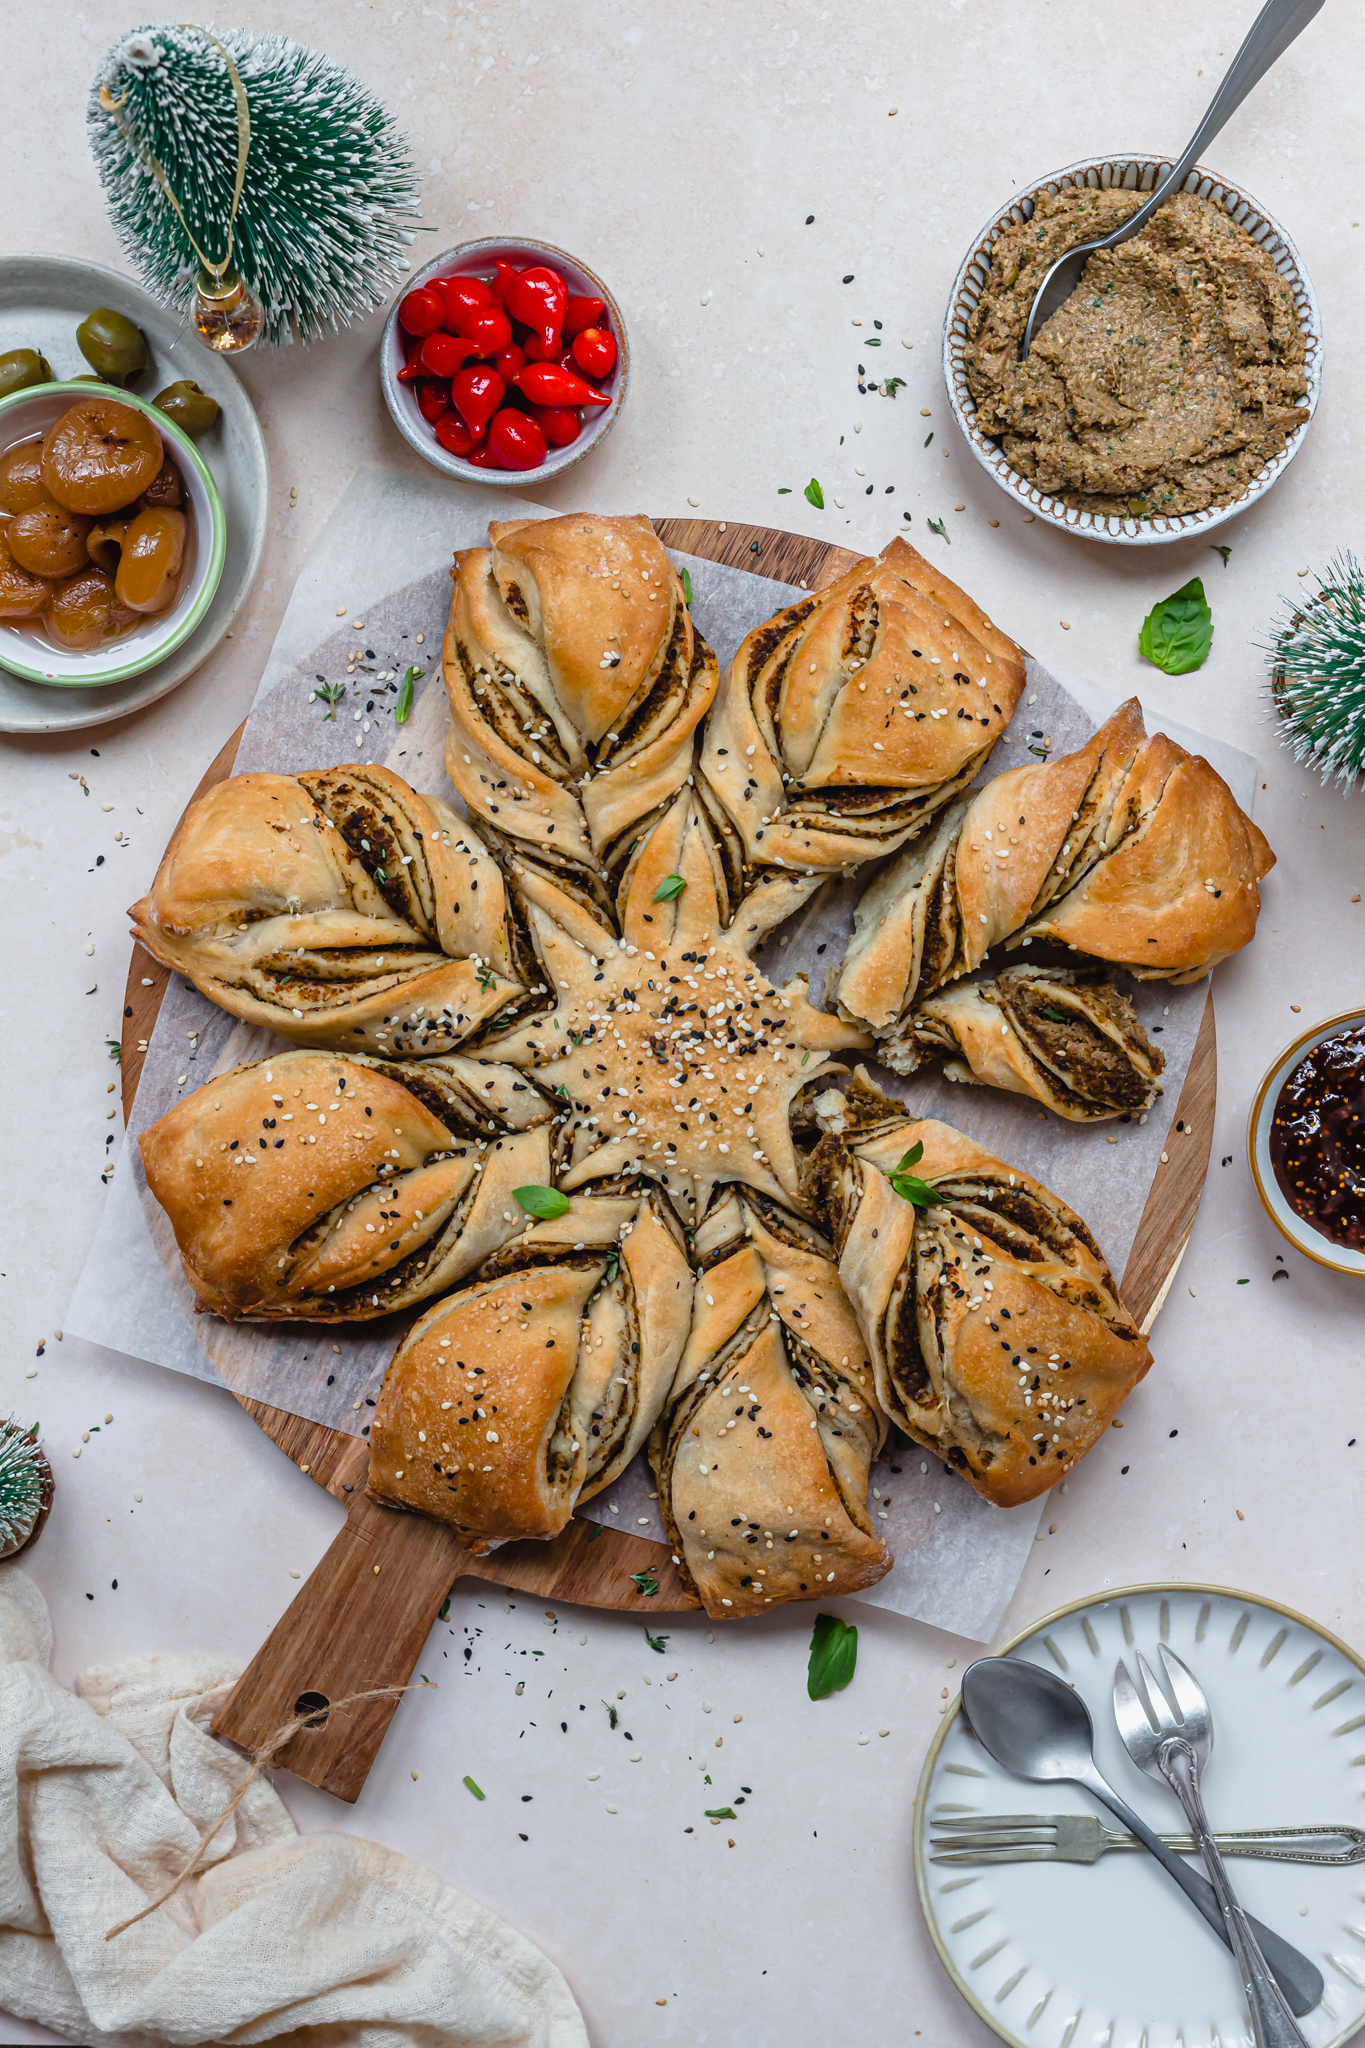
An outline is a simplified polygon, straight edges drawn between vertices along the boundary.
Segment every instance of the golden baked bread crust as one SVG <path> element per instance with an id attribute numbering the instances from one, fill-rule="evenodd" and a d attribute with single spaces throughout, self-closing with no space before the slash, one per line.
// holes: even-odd
<path id="1" fill-rule="evenodd" d="M 877 559 L 863 559 L 839 581 L 779 613 L 746 636 L 724 680 L 704 734 L 700 769 L 718 810 L 730 819 L 748 863 L 826 872 L 891 852 L 924 826 L 973 778 L 1008 722 L 1025 681 L 1021 653 L 962 592 L 897 536 Z"/>
<path id="2" fill-rule="evenodd" d="M 230 1013 L 297 1043 L 388 1054 L 444 1052 L 463 1041 L 523 992 L 513 962 L 501 873 L 477 834 L 438 798 L 422 796 L 380 766 L 346 766 L 291 775 L 252 771 L 218 784 L 191 806 L 169 844 L 149 894 L 132 907 L 133 935 L 157 958 Z"/>
<path id="3" fill-rule="evenodd" d="M 691 1276 L 676 1219 L 650 1190 L 613 1197 L 575 1197 L 570 1214 L 530 1229 L 488 1263 L 478 1281 L 430 1308 L 400 1345 L 385 1377 L 372 1424 L 369 1490 L 373 1498 L 448 1521 L 476 1554 L 517 1538 L 552 1538 L 566 1525 L 576 1503 L 610 1483 L 645 1441 L 664 1402 L 686 1340 L 691 1302 Z"/>
<path id="4" fill-rule="evenodd" d="M 911 1013 L 909 1039 L 888 1051 L 900 1071 L 912 1071 L 920 1061 L 948 1053 L 945 1078 L 989 1085 L 1032 1097 L 1066 1119 L 1087 1122 L 1140 1113 L 1156 1099 L 1165 1060 L 1140 1024 L 1132 1005 L 1103 970 L 1033 969 L 1015 967 L 984 982 L 951 987 L 924 1001 Z"/>
<path id="5" fill-rule="evenodd" d="M 1002 940 L 1012 949 L 1052 938 L 1143 979 L 1197 980 L 1253 936 L 1259 909 L 1258 883 L 1275 862 L 1267 843 L 1211 766 L 1163 734 L 1146 737 L 1138 701 L 1132 698 L 1072 755 L 1008 770 L 945 814 L 935 835 L 907 849 L 876 878 L 861 899 L 835 991 L 840 1014 L 873 1029 L 894 1064 L 916 1003 L 946 983 L 973 972 Z"/>
<path id="6" fill-rule="evenodd" d="M 717 681 L 716 660 L 693 626 L 678 579 L 648 519 L 577 513 L 558 518 L 490 524 L 490 547 L 458 553 L 442 663 L 452 715 L 446 769 L 473 817 L 592 894 L 606 910 L 633 843 L 684 785 L 692 768 L 695 728 L 711 704 Z"/>
<path id="7" fill-rule="evenodd" d="M 696 1276 L 692 1329 L 667 1406 L 649 1445 L 662 1509 L 682 1583 L 717 1620 L 759 1613 L 784 1600 L 837 1596 L 877 1583 L 894 1561 L 874 1530 L 866 1505 L 868 1473 L 887 1427 L 864 1346 L 832 1260 L 814 1232 L 803 1235 L 736 1191 L 698 1232 L 699 1249 L 718 1239 L 722 1256 Z"/>
<path id="8" fill-rule="evenodd" d="M 941 1122 L 894 1116 L 864 1129 L 825 1135 L 808 1165 L 808 1186 L 827 1219 L 838 1250 L 839 1273 L 872 1358 L 878 1395 L 889 1415 L 912 1437 L 952 1463 L 979 1493 L 1000 1506 L 1017 1506 L 1059 1481 L 1098 1439 L 1151 1362 L 1148 1346 L 1119 1299 L 1112 1275 L 1083 1221 L 1046 1187 Z M 932 1187 L 941 1200 L 921 1209 L 897 1193 L 888 1177 L 917 1144 L 923 1151 L 910 1170 Z"/>
<path id="9" fill-rule="evenodd" d="M 227 1318 L 363 1321 L 401 1309 L 451 1286 L 512 1237 L 526 1219 L 511 1196 L 514 1187 L 548 1182 L 550 1165 L 549 1104 L 508 1069 L 486 1068 L 498 1094 L 470 1107 L 472 1062 L 384 1062 L 317 1051 L 291 1051 L 229 1071 L 184 1098 L 141 1135 L 139 1148 L 148 1187 L 169 1218 L 197 1303 Z"/>

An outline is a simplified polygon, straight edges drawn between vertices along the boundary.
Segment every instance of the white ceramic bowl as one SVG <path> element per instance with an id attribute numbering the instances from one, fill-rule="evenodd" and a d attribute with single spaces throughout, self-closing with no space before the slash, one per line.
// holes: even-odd
<path id="1" fill-rule="evenodd" d="M 945 318 L 942 361 L 950 408 L 973 454 L 996 482 L 1027 510 L 1060 529 L 1119 545 L 1144 546 L 1197 537 L 1248 509 L 1269 490 L 1301 446 L 1320 396 L 1323 353 L 1321 319 L 1316 298 L 1292 241 L 1275 220 L 1247 193 L 1201 168 L 1192 169 L 1182 188 L 1219 204 L 1267 250 L 1291 288 L 1308 343 L 1305 367 L 1308 418 L 1289 436 L 1282 452 L 1262 469 L 1245 492 L 1230 503 L 1194 513 L 1139 518 L 1085 513 L 1046 493 L 1011 467 L 998 442 L 979 429 L 963 366 L 968 321 L 985 287 L 993 244 L 1004 229 L 1031 217 L 1037 196 L 1080 185 L 1150 191 L 1171 168 L 1170 161 L 1149 154 L 1088 158 L 1031 184 L 1015 195 L 976 237 L 955 279 Z"/>
<path id="2" fill-rule="evenodd" d="M 406 281 L 387 314 L 381 345 L 381 382 L 388 409 L 401 434 L 422 458 L 448 475 L 469 482 L 519 489 L 556 477 L 579 462 L 611 432 L 625 401 L 630 381 L 630 345 L 620 308 L 603 281 L 577 260 L 553 245 L 495 238 L 464 243 L 431 261 Z M 618 352 L 614 370 L 601 384 L 612 402 L 584 423 L 578 439 L 565 448 L 551 450 L 545 463 L 529 470 L 499 470 L 477 466 L 443 448 L 418 409 L 414 385 L 397 381 L 405 361 L 397 315 L 401 299 L 433 278 L 455 276 L 490 277 L 499 259 L 524 268 L 534 264 L 549 264 L 565 278 L 571 296 L 593 296 L 603 299 Z"/>
<path id="3" fill-rule="evenodd" d="M 1281 1234 L 1309 1259 L 1338 1272 L 1365 1277 L 1365 1255 L 1322 1235 L 1290 1206 L 1279 1186 L 1271 1162 L 1269 1144 L 1271 1126 L 1279 1093 L 1299 1061 L 1324 1039 L 1346 1029 L 1365 1028 L 1365 1012 L 1348 1012 L 1322 1021 L 1303 1034 L 1281 1053 L 1264 1077 L 1255 1096 L 1249 1118 L 1247 1140 L 1250 1169 L 1262 1206 Z"/>
<path id="4" fill-rule="evenodd" d="M 73 688 L 101 687 L 133 677 L 156 665 L 191 636 L 206 615 L 222 573 L 226 549 L 226 521 L 219 493 L 209 470 L 188 437 L 150 402 L 111 386 L 75 380 L 31 387 L 0 399 L 0 452 L 45 430 L 77 400 L 94 395 L 116 399 L 144 413 L 155 423 L 167 453 L 174 457 L 185 485 L 193 518 L 195 558 L 180 599 L 170 611 L 149 619 L 104 647 L 71 652 L 9 620 L 0 620 L 0 666 L 30 682 Z"/>

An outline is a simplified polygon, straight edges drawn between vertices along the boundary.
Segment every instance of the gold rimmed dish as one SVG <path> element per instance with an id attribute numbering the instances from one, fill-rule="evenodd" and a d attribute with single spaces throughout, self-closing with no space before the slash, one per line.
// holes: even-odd
<path id="1" fill-rule="evenodd" d="M 1342 1030 L 1365 1028 L 1365 1011 L 1349 1011 L 1328 1018 L 1308 1029 L 1278 1055 L 1256 1090 L 1248 1120 L 1247 1137 L 1248 1162 L 1257 1194 L 1265 1211 L 1280 1233 L 1299 1251 L 1319 1265 L 1356 1277 L 1365 1277 L 1365 1254 L 1326 1236 L 1292 1207 L 1279 1185 L 1270 1156 L 1269 1141 L 1276 1106 L 1283 1087 L 1301 1060 L 1319 1044 Z"/>

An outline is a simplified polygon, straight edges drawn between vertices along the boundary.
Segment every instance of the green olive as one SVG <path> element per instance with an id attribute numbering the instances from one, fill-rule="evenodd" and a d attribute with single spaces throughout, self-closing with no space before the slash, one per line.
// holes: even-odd
<path id="1" fill-rule="evenodd" d="M 77 340 L 80 350 L 97 374 L 113 383 L 126 384 L 146 369 L 149 359 L 145 340 L 139 329 L 121 313 L 107 308 L 97 308 L 90 313 L 77 329 Z"/>
<path id="2" fill-rule="evenodd" d="M 0 353 L 0 397 L 52 380 L 51 366 L 42 355 L 30 348 L 17 348 Z"/>
<path id="3" fill-rule="evenodd" d="M 220 414 L 220 406 L 192 380 L 181 380 L 164 389 L 152 402 L 190 438 L 195 441 L 215 424 Z"/>

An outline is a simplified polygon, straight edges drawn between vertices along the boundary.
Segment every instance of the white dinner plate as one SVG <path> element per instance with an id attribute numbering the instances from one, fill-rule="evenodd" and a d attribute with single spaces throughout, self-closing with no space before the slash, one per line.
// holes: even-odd
<path id="1" fill-rule="evenodd" d="M 269 512 L 269 475 L 265 444 L 252 404 L 227 361 L 198 343 L 178 311 L 162 305 L 130 277 L 75 257 L 19 252 L 0 255 L 0 350 L 32 346 L 45 356 L 56 379 L 75 378 L 90 372 L 76 342 L 76 329 L 87 312 L 102 305 L 123 313 L 144 331 L 152 359 L 135 392 L 148 400 L 170 383 L 190 378 L 220 405 L 221 417 L 195 445 L 217 483 L 226 518 L 226 555 L 214 599 L 195 632 L 160 664 L 124 681 L 90 689 L 50 686 L 25 680 L 0 665 L 0 732 L 40 733 L 92 727 L 163 698 L 199 666 L 222 639 L 247 598 L 259 568 Z"/>
<path id="2" fill-rule="evenodd" d="M 939 1955 L 965 1999 L 1002 2038 L 1020 2048 L 1236 2048 L 1251 2041 L 1249 2023 L 1231 1955 L 1151 1857 L 1141 1852 L 1109 1852 L 1093 1865 L 1026 1863 L 958 1867 L 933 1862 L 929 1840 L 935 1817 L 1097 1812 L 1109 1827 L 1118 1824 L 1076 1787 L 1018 1780 L 996 1765 L 975 1740 L 955 1700 L 927 1756 L 916 1802 L 913 1853 L 920 1900 Z M 1115 1663 L 1140 1648 L 1152 1664 L 1163 1640 L 1185 1660 L 1209 1697 L 1215 1738 L 1203 1790 L 1214 1830 L 1360 1822 L 1365 1782 L 1365 1662 L 1332 1635 L 1291 1610 L 1232 1590 L 1195 1584 L 1126 1588 L 1045 1617 L 1004 1649 L 1061 1675 L 1085 1698 L 1094 1723 L 1098 1769 L 1159 1833 L 1186 1831 L 1176 1796 L 1139 1773 L 1121 1746 L 1111 1707 Z M 1300 2024 L 1310 2048 L 1335 2048 L 1365 2021 L 1365 1864 L 1340 1869 L 1236 1859 L 1228 1867 L 1246 1908 L 1311 1958 L 1327 1981 L 1323 2000 Z"/>

